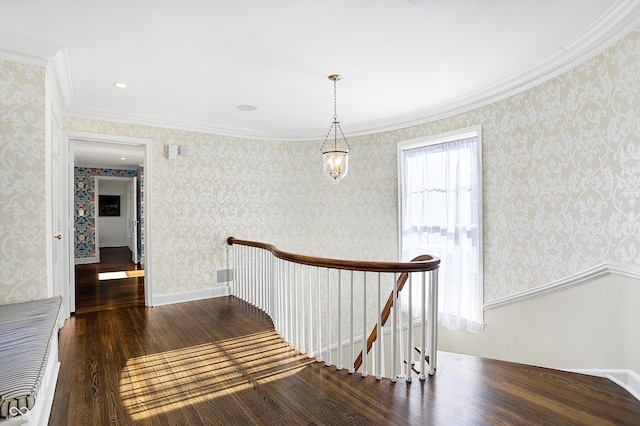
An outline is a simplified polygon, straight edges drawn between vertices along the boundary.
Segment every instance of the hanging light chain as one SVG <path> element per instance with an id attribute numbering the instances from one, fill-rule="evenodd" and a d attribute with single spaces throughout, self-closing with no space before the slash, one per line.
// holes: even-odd
<path id="1" fill-rule="evenodd" d="M 334 141 L 334 151 L 338 151 L 337 146 L 337 142 L 338 130 L 347 147 L 347 153 L 350 148 L 350 146 L 342 130 L 338 120 L 337 111 L 337 81 L 343 77 L 338 74 L 334 74 L 327 77 L 333 81 L 334 87 L 334 110 L 333 121 L 326 136 L 323 144 L 320 150 L 324 153 L 324 148 L 327 142 L 332 131 L 334 132 L 333 143 Z"/>
<path id="2" fill-rule="evenodd" d="M 338 76 L 331 76 L 336 78 L 332 78 L 334 87 L 334 114 L 333 116 L 334 122 L 337 122 L 337 81 L 342 77 Z"/>

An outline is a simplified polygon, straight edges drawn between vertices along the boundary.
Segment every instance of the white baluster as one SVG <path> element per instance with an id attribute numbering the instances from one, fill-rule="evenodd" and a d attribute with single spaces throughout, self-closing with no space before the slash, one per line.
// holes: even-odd
<path id="1" fill-rule="evenodd" d="M 349 358 L 350 362 L 349 373 L 354 373 L 354 337 L 354 297 L 353 280 L 354 272 L 352 269 L 350 272 L 350 312 L 349 327 L 350 331 L 349 352 Z"/>
<path id="2" fill-rule="evenodd" d="M 419 380 L 426 380 L 425 370 L 425 358 L 426 354 L 425 349 L 426 336 L 425 334 L 426 330 L 425 326 L 426 318 L 426 302 L 425 298 L 426 294 L 425 288 L 427 284 L 426 281 L 426 272 L 422 272 L 421 302 L 421 333 L 420 356 L 420 371 Z"/>
<path id="3" fill-rule="evenodd" d="M 311 272 L 311 266 L 309 265 L 307 266 L 308 278 L 308 303 L 309 307 L 308 312 L 309 315 L 308 320 L 308 334 L 307 332 L 308 340 L 308 357 L 310 358 L 314 356 L 313 349 L 313 305 L 312 301 Z"/>
<path id="4" fill-rule="evenodd" d="M 331 306 L 330 283 L 330 271 L 327 267 L 327 328 L 326 349 L 327 357 L 326 366 L 332 366 L 331 355 Z"/>
<path id="5" fill-rule="evenodd" d="M 412 295 L 413 295 L 412 291 L 413 273 L 408 273 L 409 277 L 408 278 L 409 282 L 408 297 L 408 308 L 407 331 L 407 349 L 406 378 L 407 382 L 412 382 L 412 362 L 413 358 L 412 337 L 412 322 L 413 324 L 412 317 Z"/>
<path id="6" fill-rule="evenodd" d="M 301 264 L 300 271 L 300 278 L 299 282 L 300 296 L 301 313 L 299 318 L 300 324 L 300 343 L 301 353 L 307 353 L 306 344 L 306 338 L 305 334 L 306 330 L 305 323 L 306 314 L 304 286 L 304 268 Z"/>
<path id="7" fill-rule="evenodd" d="M 317 346 L 317 352 L 318 354 L 316 358 L 316 362 L 322 362 L 321 334 L 321 316 L 320 279 L 320 269 L 317 267 L 315 267 L 316 273 L 316 290 L 317 296 L 316 294 L 317 304 L 316 302 L 317 310 L 316 332 Z"/>
<path id="8" fill-rule="evenodd" d="M 429 365 L 429 374 L 434 374 L 437 367 L 437 315 L 438 305 L 437 301 L 438 293 L 438 271 L 437 269 L 430 272 L 430 290 L 429 295 L 430 299 L 429 308 L 430 312 L 429 319 L 430 326 L 429 347 L 429 354 L 430 358 Z"/>
<path id="9" fill-rule="evenodd" d="M 298 291 L 296 265 L 295 263 L 292 263 L 292 300 L 293 300 L 292 305 L 292 324 L 294 332 L 292 337 L 294 341 L 293 349 L 300 350 L 299 341 L 299 314 Z"/>
<path id="10" fill-rule="evenodd" d="M 338 303 L 338 311 L 337 332 L 338 336 L 337 337 L 337 354 L 338 362 L 337 369 L 340 370 L 343 368 L 342 345 L 342 337 L 341 307 L 341 271 L 339 268 L 338 273 L 338 297 L 337 295 Z"/>
<path id="11" fill-rule="evenodd" d="M 367 289 L 367 274 L 368 273 L 364 272 L 363 293 L 363 315 L 362 352 L 362 377 L 366 377 L 368 375 L 367 368 L 367 343 L 366 320 L 366 311 Z"/>
<path id="12" fill-rule="evenodd" d="M 381 312 L 381 275 L 378 271 L 377 296 L 377 310 L 378 314 L 377 327 L 376 357 L 376 366 L 375 371 L 377 380 L 382 380 L 381 366 L 382 336 L 382 331 L 381 327 L 382 321 Z"/>
<path id="13" fill-rule="evenodd" d="M 397 377 L 397 301 L 397 277 L 394 273 L 393 297 L 392 324 L 392 346 L 391 353 L 392 357 L 391 372 L 391 381 L 396 383 Z"/>

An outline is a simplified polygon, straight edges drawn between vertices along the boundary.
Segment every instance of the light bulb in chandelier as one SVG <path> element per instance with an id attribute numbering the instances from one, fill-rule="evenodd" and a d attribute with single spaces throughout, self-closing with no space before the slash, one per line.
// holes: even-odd
<path id="1" fill-rule="evenodd" d="M 343 178 L 346 176 L 348 169 L 348 152 L 342 151 L 328 151 L 323 153 L 324 159 L 324 172 L 336 185 Z"/>
<path id="2" fill-rule="evenodd" d="M 327 77 L 334 82 L 334 112 L 332 124 L 326 136 L 323 144 L 321 150 L 323 157 L 324 174 L 336 184 L 345 177 L 348 171 L 348 154 L 350 147 L 343 133 L 337 118 L 336 85 L 337 81 L 341 79 L 340 75 L 335 74 Z"/>

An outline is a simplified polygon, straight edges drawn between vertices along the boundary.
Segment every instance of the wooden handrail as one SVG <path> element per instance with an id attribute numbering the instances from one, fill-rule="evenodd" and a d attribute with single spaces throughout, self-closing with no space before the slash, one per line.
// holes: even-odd
<path id="1" fill-rule="evenodd" d="M 439 266 L 441 260 L 435 256 L 425 255 L 417 257 L 415 261 L 407 262 L 382 262 L 343 260 L 314 257 L 294 254 L 282 251 L 270 244 L 263 243 L 245 240 L 240 240 L 233 237 L 229 237 L 226 242 L 230 245 L 234 244 L 255 247 L 270 251 L 277 258 L 295 263 L 325 268 L 372 272 L 393 272 L 400 273 L 405 275 L 409 272 L 419 272 L 436 270 Z"/>
<path id="2" fill-rule="evenodd" d="M 393 306 L 393 294 L 394 290 L 393 288 L 381 313 L 381 328 L 385 325 L 391 313 L 391 309 Z M 371 349 L 373 344 L 377 338 L 377 322 L 373 328 L 367 340 L 367 355 Z M 408 273 L 404 272 L 398 277 L 397 284 L 397 292 L 400 293 L 407 281 L 408 277 Z M 354 370 L 358 370 L 362 363 L 363 353 L 361 350 L 354 363 Z M 433 256 L 426 255 L 422 255 L 413 259 L 411 262 L 418 262 L 431 259 Z"/>

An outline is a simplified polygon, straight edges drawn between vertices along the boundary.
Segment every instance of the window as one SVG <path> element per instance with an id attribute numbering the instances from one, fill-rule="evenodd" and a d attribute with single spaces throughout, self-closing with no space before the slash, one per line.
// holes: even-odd
<path id="1" fill-rule="evenodd" d="M 479 126 L 470 129 L 426 139 L 408 141 L 398 144 L 399 169 L 400 245 L 402 261 L 408 261 L 421 254 L 437 255 L 441 260 L 439 275 L 439 321 L 447 328 L 481 331 L 483 326 L 482 208 L 481 134 Z M 414 286 L 413 300 L 421 295 Z"/>

